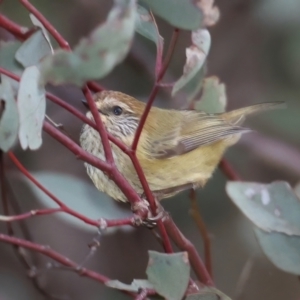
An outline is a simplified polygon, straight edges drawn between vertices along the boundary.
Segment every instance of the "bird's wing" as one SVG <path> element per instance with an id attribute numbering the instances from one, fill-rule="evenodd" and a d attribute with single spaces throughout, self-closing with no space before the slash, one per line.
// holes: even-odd
<path id="1" fill-rule="evenodd" d="M 165 132 L 162 138 L 154 140 L 150 146 L 150 154 L 157 159 L 162 158 L 170 158 L 170 157 L 186 153 L 195 149 L 201 146 L 205 146 L 216 142 L 227 137 L 249 131 L 249 129 L 238 126 L 227 121 L 222 118 L 221 115 L 215 114 L 208 114 L 199 112 L 185 111 L 181 120 L 174 125 L 173 129 L 168 131 L 164 130 Z"/>

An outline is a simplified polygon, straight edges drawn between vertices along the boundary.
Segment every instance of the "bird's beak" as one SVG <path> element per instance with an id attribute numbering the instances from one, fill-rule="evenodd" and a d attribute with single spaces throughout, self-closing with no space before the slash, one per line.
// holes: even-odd
<path id="1" fill-rule="evenodd" d="M 89 107 L 88 103 L 86 99 L 83 99 L 81 100 L 85 107 L 88 108 L 89 108 Z"/>

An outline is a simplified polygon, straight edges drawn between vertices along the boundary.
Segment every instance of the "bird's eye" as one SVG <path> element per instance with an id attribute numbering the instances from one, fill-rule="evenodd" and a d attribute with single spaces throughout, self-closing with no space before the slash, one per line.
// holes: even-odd
<path id="1" fill-rule="evenodd" d="M 123 111 L 121 107 L 117 106 L 115 106 L 114 105 L 113 110 L 114 115 L 118 115 L 117 116 L 122 114 L 122 110 Z"/>

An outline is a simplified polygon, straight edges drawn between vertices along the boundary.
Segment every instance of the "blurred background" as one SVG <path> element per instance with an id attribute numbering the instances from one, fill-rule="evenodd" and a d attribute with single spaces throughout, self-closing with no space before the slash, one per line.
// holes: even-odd
<path id="1" fill-rule="evenodd" d="M 296 0 L 233 0 L 229 1 L 215 1 L 221 12 L 221 20 L 211 29 L 212 45 L 208 58 L 208 75 L 217 75 L 226 86 L 228 101 L 228 110 L 260 102 L 277 101 L 287 101 L 287 109 L 265 113 L 246 122 L 255 131 L 244 136 L 240 142 L 226 153 L 226 157 L 244 180 L 268 183 L 275 180 L 287 180 L 293 187 L 300 179 L 300 140 L 299 136 L 300 120 L 300 2 Z M 213 269 L 216 287 L 236 300 L 294 300 L 300 298 L 300 283 L 297 277 L 283 272 L 275 268 L 262 253 L 255 238 L 252 226 L 228 198 L 225 192 L 226 179 L 218 169 L 208 185 L 197 193 L 201 212 L 212 238 Z M 82 162 L 45 133 L 42 147 L 37 152 L 23 151 L 16 146 L 15 153 L 25 166 L 47 187 L 69 205 L 83 214 L 95 218 L 105 217 L 112 218 L 130 215 L 129 206 L 114 203 L 94 188 L 87 176 Z M 149 229 L 137 229 L 120 228 L 101 232 L 99 249 L 85 266 L 112 278 L 129 283 L 134 278 L 145 278 L 145 270 L 148 258 L 147 250 L 162 250 Z M 105 18 L 113 1 L 95 0 L 36 0 L 32 2 L 73 46 Z M 60 216 L 39 217 L 26 221 L 32 240 L 47 245 L 80 263 L 89 252 L 88 244 L 97 236 L 97 231 L 73 219 Z M 152 87 L 154 77 L 155 45 L 140 36 L 136 36 L 130 53 L 125 61 L 100 83 L 108 89 L 120 90 L 142 100 L 147 98 Z M 46 291 L 63 299 L 128 299 L 127 296 L 104 287 L 100 284 L 49 264 L 49 259 L 28 253 L 38 270 L 40 284 Z M 18 260 L 10 245 L 0 244 L 0 299 L 44 299 L 27 277 L 27 271 Z M 52 203 L 38 192 L 19 174 L 11 163 L 6 161 L 10 185 L 9 197 L 25 211 Z M 195 245 L 201 254 L 203 246 L 201 237 L 189 212 L 190 206 L 188 193 L 182 193 L 176 197 L 166 200 L 163 204 L 181 230 Z M 190 32 L 181 31 L 171 65 L 165 78 L 165 82 L 172 82 L 181 75 L 185 59 L 185 48 L 190 45 Z M 70 136 L 77 141 L 82 123 L 74 117 L 52 103 L 47 102 L 47 113 L 55 122 L 62 123 Z M 4 1 L 0 7 L 2 13 L 24 26 L 31 26 L 27 11 L 16 0 Z M 82 92 L 77 88 L 65 87 L 48 88 L 84 113 L 85 109 L 81 104 Z M 164 89 L 157 98 L 156 105 L 180 108 L 184 103 L 184 99 L 171 99 L 169 89 Z M 158 26 L 167 46 L 172 33 L 172 27 L 157 17 Z M 12 35 L 0 29 L 0 40 L 13 40 Z M 13 224 L 15 231 L 21 235 L 21 230 L 17 224 Z M 240 275 L 251 265 L 245 279 Z M 0 223 L 1 233 L 7 229 Z"/>

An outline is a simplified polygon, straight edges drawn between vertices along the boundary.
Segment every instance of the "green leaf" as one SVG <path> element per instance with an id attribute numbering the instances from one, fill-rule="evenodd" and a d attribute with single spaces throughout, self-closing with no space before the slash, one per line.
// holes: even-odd
<path id="1" fill-rule="evenodd" d="M 124 59 L 129 51 L 135 28 L 136 6 L 135 0 L 116 0 L 113 8 L 104 24 L 96 28 L 88 37 L 81 40 L 72 53 L 66 51 L 62 49 L 55 51 L 54 55 L 46 57 L 41 64 L 41 70 L 44 81 L 54 84 L 63 84 L 68 83 L 82 86 L 87 80 L 100 79 L 106 75 L 118 64 Z"/>
<path id="2" fill-rule="evenodd" d="M 203 66 L 209 51 L 211 42 L 211 38 L 207 29 L 201 29 L 196 31 L 192 32 L 192 45 L 186 49 L 186 55 L 187 59 L 183 70 L 183 74 L 175 84 L 172 90 L 172 97 L 176 94 L 188 84 L 194 77 L 202 76 L 200 72 Z M 197 77 L 197 81 L 199 80 Z"/>
<path id="3" fill-rule="evenodd" d="M 132 215 L 130 209 L 121 209 L 119 205 L 105 194 L 98 191 L 94 185 L 90 181 L 86 181 L 68 174 L 53 172 L 30 172 L 34 177 L 64 203 L 75 211 L 91 219 L 98 220 L 101 218 L 114 219 L 130 217 Z M 44 193 L 39 189 L 30 181 L 26 178 L 18 173 L 11 173 L 9 179 L 11 182 L 21 188 L 23 198 L 36 202 L 31 204 L 33 209 L 37 208 L 37 203 L 41 204 L 43 208 L 57 208 L 58 206 Z M 84 222 L 74 217 L 64 213 L 59 213 L 52 216 L 58 218 L 59 218 L 72 225 L 84 230 L 95 232 L 95 227 L 84 223 Z M 109 228 L 106 232 L 112 233 L 121 228 Z M 128 226 L 124 226 L 121 230 L 132 230 L 134 229 Z M 31 193 L 28 193 L 28 186 L 30 189 Z"/>
<path id="4" fill-rule="evenodd" d="M 154 18 L 151 12 L 145 8 L 139 5 L 137 7 L 137 11 L 135 25 L 135 30 L 140 34 L 148 39 L 149 39 L 155 43 L 157 48 L 156 67 L 155 74 L 157 75 L 161 66 L 162 57 L 163 51 L 163 39 L 159 34 L 158 28 Z"/>
<path id="5" fill-rule="evenodd" d="M 184 0 L 186 1 L 178 0 L 141 0 L 141 3 L 148 5 L 151 10 L 157 15 L 165 20 L 175 27 L 184 29 L 189 30 L 194 30 L 200 28 L 202 25 L 203 18 L 203 14 L 199 6 L 196 1 L 192 0 Z"/>
<path id="6" fill-rule="evenodd" d="M 111 280 L 105 283 L 106 286 L 117 289 L 127 291 L 135 292 L 139 292 L 140 289 L 152 289 L 154 288 L 152 284 L 147 280 L 138 279 L 134 279 L 131 284 L 125 284 L 121 282 L 118 280 Z"/>
<path id="7" fill-rule="evenodd" d="M 1 75 L 0 94 L 0 101 L 3 102 L 4 108 L 3 112 L 1 113 L 0 122 L 0 149 L 6 152 L 12 147 L 16 140 L 18 135 L 19 119 L 18 111 L 10 78 L 6 77 L 5 75 Z"/>
<path id="8" fill-rule="evenodd" d="M 31 20 L 34 26 L 35 26 L 41 29 L 45 39 L 47 42 L 51 51 L 52 54 L 53 52 L 53 48 L 51 44 L 50 38 L 48 32 L 44 26 L 35 16 L 36 15 L 30 14 L 29 15 Z"/>
<path id="9" fill-rule="evenodd" d="M 24 150 L 28 148 L 32 150 L 36 150 L 41 146 L 42 142 L 42 128 L 45 115 L 46 105 L 45 91 L 44 87 L 40 85 L 40 72 L 36 66 L 33 66 L 26 68 L 22 75 L 20 82 L 20 86 L 18 94 L 18 107 L 20 118 L 19 138 L 21 146 Z"/>
<path id="10" fill-rule="evenodd" d="M 15 55 L 18 49 L 21 45 L 21 43 L 17 41 L 11 42 L 6 42 L 0 41 L 0 66 L 3 68 L 13 72 L 20 75 L 23 70 L 23 68 L 21 64 L 15 59 Z"/>
<path id="11" fill-rule="evenodd" d="M 286 182 L 275 182 L 267 185 L 254 183 L 238 183 L 231 182 L 226 185 L 227 192 L 234 202 L 242 211 L 258 228 L 255 227 L 255 233 L 263 251 L 275 266 L 285 271 L 293 274 L 300 275 L 300 238 L 299 234 L 300 230 L 300 201 L 291 188 Z"/>
<path id="12" fill-rule="evenodd" d="M 225 85 L 220 83 L 218 78 L 214 76 L 213 77 L 209 77 L 204 79 L 203 84 L 202 96 L 201 96 L 200 100 L 195 102 L 194 108 L 197 110 L 203 111 L 209 113 L 220 113 L 225 112 L 226 105 L 227 103 Z"/>
<path id="13" fill-rule="evenodd" d="M 17 51 L 15 57 L 25 68 L 30 66 L 35 65 L 44 57 L 52 53 L 48 43 L 44 36 L 42 31 L 40 30 L 39 30 L 29 37 L 31 38 L 26 39 L 19 49 Z"/>
<path id="14" fill-rule="evenodd" d="M 186 291 L 188 285 L 190 273 L 190 267 L 187 253 L 185 252 L 171 254 L 167 254 L 161 253 L 154 251 L 149 251 L 149 259 L 148 266 L 146 272 L 149 280 L 153 285 L 156 291 L 162 296 L 169 300 L 180 300 L 184 295 Z"/>
<path id="15" fill-rule="evenodd" d="M 250 183 L 240 182 L 228 182 L 226 186 L 226 190 L 230 198 L 247 217 L 259 228 L 267 232 L 275 232 L 284 233 L 288 235 L 295 235 L 300 236 L 300 202 L 289 185 L 288 183 L 279 181 L 269 184 Z"/>
<path id="16" fill-rule="evenodd" d="M 217 289 L 212 287 L 203 287 L 205 288 L 201 288 L 199 292 L 197 294 L 193 294 L 189 295 L 184 299 L 187 300 L 231 300 L 229 297 Z"/>
<path id="17" fill-rule="evenodd" d="M 273 264 L 278 268 L 286 272 L 294 274 L 299 276 L 300 274 L 300 236 L 289 236 L 285 234 L 274 232 L 268 233 L 258 228 L 254 228 L 256 236 L 261 247 L 263 251 Z"/>

